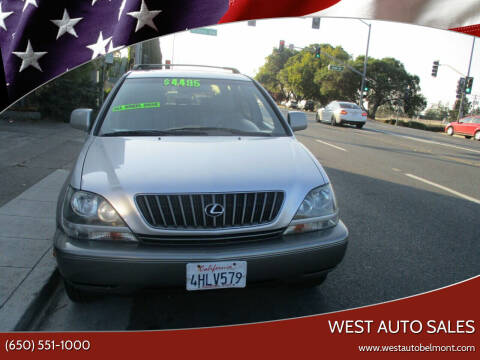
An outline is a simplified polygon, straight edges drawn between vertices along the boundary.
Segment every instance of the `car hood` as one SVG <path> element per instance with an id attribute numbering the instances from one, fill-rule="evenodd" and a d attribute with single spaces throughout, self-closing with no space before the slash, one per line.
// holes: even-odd
<path id="1" fill-rule="evenodd" d="M 124 219 L 130 217 L 134 206 L 134 195 L 141 193 L 193 193 L 265 191 L 271 190 L 286 191 L 286 203 L 297 209 L 306 194 L 313 188 L 329 181 L 322 168 L 305 147 L 293 138 L 287 137 L 269 138 L 259 137 L 96 137 L 92 141 L 85 158 L 81 179 L 81 189 L 97 193 L 108 199 Z"/>

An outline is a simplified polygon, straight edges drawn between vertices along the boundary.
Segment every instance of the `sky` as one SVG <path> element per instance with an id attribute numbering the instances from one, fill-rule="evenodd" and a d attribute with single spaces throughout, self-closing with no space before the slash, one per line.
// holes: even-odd
<path id="1" fill-rule="evenodd" d="M 358 19 L 336 18 L 322 18 L 320 29 L 312 29 L 311 17 L 257 20 L 255 27 L 247 25 L 247 21 L 207 27 L 217 30 L 217 36 L 201 35 L 186 31 L 159 38 L 164 62 L 167 58 L 175 63 L 227 66 L 235 67 L 247 75 L 254 76 L 274 47 L 278 47 L 281 40 L 300 48 L 313 43 L 328 43 L 334 46 L 341 46 L 355 58 L 359 55 L 365 55 L 367 45 L 368 27 Z M 414 25 L 391 22 L 364 20 L 372 24 L 369 52 L 369 57 L 379 58 L 393 57 L 401 61 L 409 73 L 420 76 L 421 91 L 430 105 L 440 101 L 451 106 L 455 103 L 457 82 L 460 76 L 455 70 L 465 75 L 468 70 L 473 41 L 473 37 L 455 32 Z M 470 75 L 474 77 L 473 90 L 470 100 L 474 100 L 474 94 L 480 95 L 480 40 L 476 40 Z M 437 78 L 431 76 L 432 62 L 438 59 L 441 64 Z"/>

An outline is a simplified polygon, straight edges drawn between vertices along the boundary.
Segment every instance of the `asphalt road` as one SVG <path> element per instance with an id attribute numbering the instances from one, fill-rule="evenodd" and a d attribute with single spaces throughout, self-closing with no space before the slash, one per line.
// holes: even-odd
<path id="1" fill-rule="evenodd" d="M 297 133 L 298 139 L 309 148 L 324 166 L 336 191 L 342 219 L 350 230 L 350 243 L 345 259 L 322 286 L 306 289 L 283 285 L 272 285 L 231 290 L 196 292 L 175 290 L 153 293 L 142 293 L 129 297 L 106 296 L 88 304 L 78 305 L 69 301 L 60 285 L 57 290 L 43 319 L 34 330 L 107 330 L 162 329 L 222 325 L 279 319 L 341 310 L 400 298 L 439 288 L 480 274 L 480 228 L 478 224 L 480 210 L 480 142 L 417 130 L 370 122 L 361 130 L 351 127 L 337 127 L 315 123 L 311 113 L 308 129 Z"/>

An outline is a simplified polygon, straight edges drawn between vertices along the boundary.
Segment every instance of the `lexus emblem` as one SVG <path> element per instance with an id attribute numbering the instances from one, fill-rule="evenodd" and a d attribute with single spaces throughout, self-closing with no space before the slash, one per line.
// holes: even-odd
<path id="1" fill-rule="evenodd" d="M 213 217 L 217 217 L 223 215 L 225 210 L 224 209 L 223 205 L 222 205 L 218 203 L 213 203 L 206 205 L 204 209 L 206 215 Z"/>

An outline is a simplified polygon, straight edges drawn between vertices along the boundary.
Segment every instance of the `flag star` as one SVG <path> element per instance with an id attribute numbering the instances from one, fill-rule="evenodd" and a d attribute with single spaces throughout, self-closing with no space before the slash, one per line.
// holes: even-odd
<path id="1" fill-rule="evenodd" d="M 74 27 L 79 21 L 83 19 L 84 18 L 70 18 L 68 13 L 66 9 L 64 9 L 63 18 L 60 20 L 51 20 L 51 23 L 52 22 L 59 27 L 56 39 L 60 38 L 63 34 L 68 33 L 78 38 L 78 36 L 74 28 Z"/>
<path id="2" fill-rule="evenodd" d="M 105 55 L 106 53 L 106 49 L 105 49 L 108 43 L 111 39 L 111 37 L 109 37 L 105 39 L 103 37 L 102 31 L 100 31 L 97 41 L 95 44 L 89 45 L 86 47 L 93 51 L 93 53 L 91 59 L 93 59 L 99 56 L 100 55 Z"/>
<path id="3" fill-rule="evenodd" d="M 155 10 L 149 11 L 146 5 L 144 0 L 142 0 L 142 2 L 140 10 L 135 12 L 131 12 L 127 13 L 129 15 L 137 19 L 137 23 L 135 31 L 136 32 L 142 28 L 146 25 L 147 25 L 154 29 L 157 31 L 159 30 L 157 28 L 153 21 L 153 17 L 154 19 L 158 14 L 162 12 L 162 10 Z"/>
<path id="4" fill-rule="evenodd" d="M 34 51 L 31 45 L 30 40 L 28 40 L 27 48 L 26 48 L 25 52 L 11 52 L 15 55 L 21 58 L 22 59 L 22 63 L 19 72 L 23 72 L 22 71 L 30 66 L 32 66 L 41 71 L 43 71 L 42 70 L 38 62 L 39 59 L 46 54 L 48 53 L 46 52 L 34 52 Z"/>
<path id="5" fill-rule="evenodd" d="M 24 7 L 22 11 L 23 13 L 29 4 L 30 4 L 38 8 L 37 0 L 23 0 L 25 3 Z"/>
<path id="6" fill-rule="evenodd" d="M 118 20 L 119 21 L 123 11 L 125 7 L 126 1 L 127 0 L 122 0 L 122 2 L 119 9 Z"/>
<path id="7" fill-rule="evenodd" d="M 95 4 L 98 0 L 92 0 L 92 2 L 91 6 L 94 6 Z M 111 0 L 108 1 L 110 2 Z"/>
<path id="8" fill-rule="evenodd" d="M 2 3 L 0 3 L 0 27 L 4 29 L 5 30 L 7 30 L 5 23 L 5 19 L 13 13 L 14 12 L 3 12 L 2 7 Z"/>
<path id="9" fill-rule="evenodd" d="M 116 51 L 124 47 L 126 45 L 122 45 L 115 47 L 113 45 L 113 39 L 109 44 L 109 46 L 107 52 L 108 53 Z"/>

